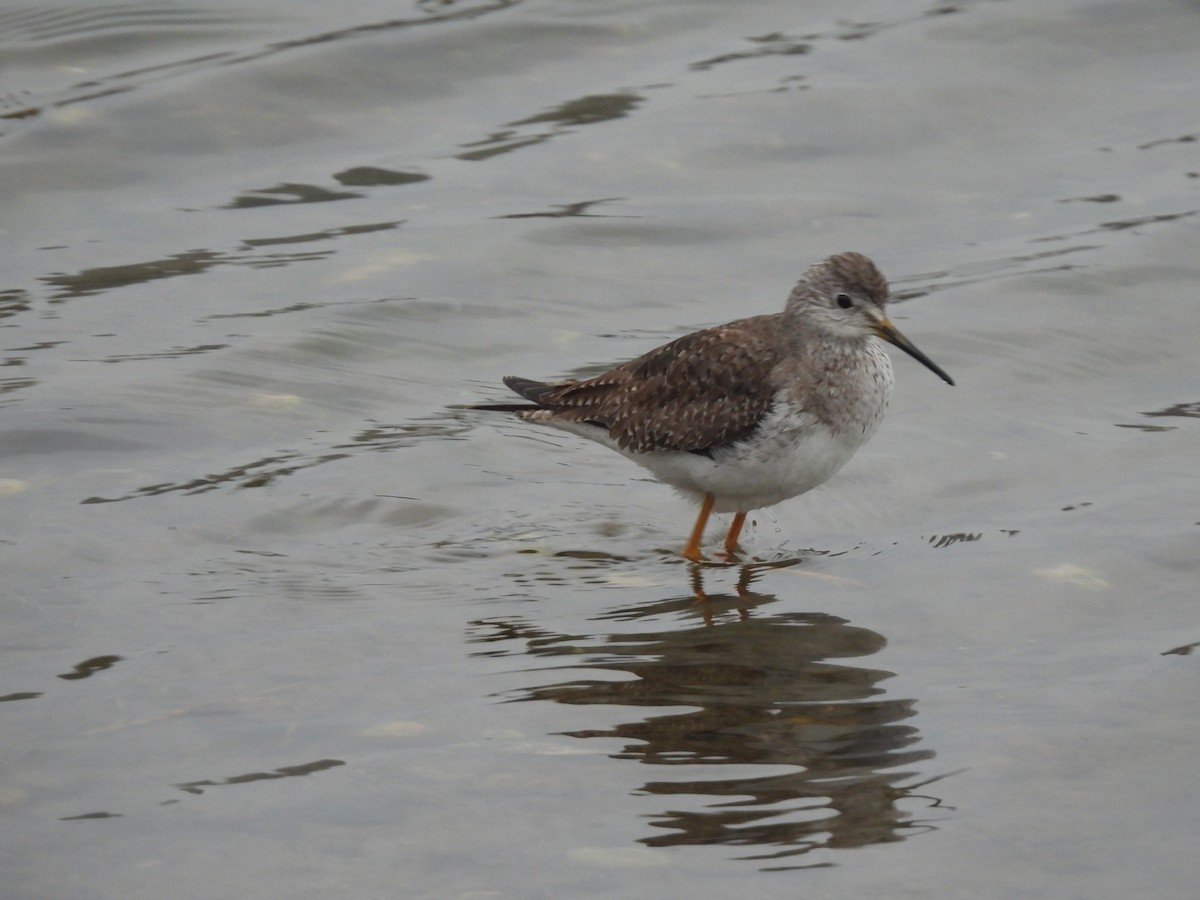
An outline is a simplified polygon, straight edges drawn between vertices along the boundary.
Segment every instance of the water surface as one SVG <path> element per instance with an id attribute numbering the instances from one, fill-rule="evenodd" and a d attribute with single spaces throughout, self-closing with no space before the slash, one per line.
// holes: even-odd
<path id="1" fill-rule="evenodd" d="M 1200 556 L 1198 294 L 1200 6 L 1127 0 L 590 3 L 493 1 L 354 4 L 0 4 L 0 127 L 0 563 L 4 576 L 2 825 L 6 897 L 700 897 L 757 896 L 1190 897 L 1194 894 Z M 896 321 L 959 382 L 953 390 L 904 357 L 890 416 L 874 440 L 826 487 L 753 517 L 744 541 L 759 559 L 799 564 L 693 572 L 676 558 L 693 511 L 614 453 L 462 404 L 503 398 L 500 376 L 588 373 L 696 327 L 777 308 L 809 262 L 847 248 L 868 252 L 894 281 Z"/>

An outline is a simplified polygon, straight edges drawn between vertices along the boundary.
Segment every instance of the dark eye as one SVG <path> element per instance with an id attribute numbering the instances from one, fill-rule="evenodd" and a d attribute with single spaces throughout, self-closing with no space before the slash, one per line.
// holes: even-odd
<path id="1" fill-rule="evenodd" d="M 853 304 L 851 297 L 845 293 L 838 293 L 835 298 L 837 305 L 842 309 L 850 309 Z"/>

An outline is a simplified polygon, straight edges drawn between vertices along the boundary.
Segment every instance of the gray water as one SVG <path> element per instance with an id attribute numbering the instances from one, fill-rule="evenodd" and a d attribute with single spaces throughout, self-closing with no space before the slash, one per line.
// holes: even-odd
<path id="1" fill-rule="evenodd" d="M 1178 0 L 626 2 L 155 3 L 0 3 L 0 557 L 4 622 L 0 658 L 0 894 L 7 898 L 263 898 L 1194 897 L 1200 661 L 1200 377 L 1200 4 Z M 614 453 L 504 416 L 458 408 L 505 398 L 499 377 L 591 373 L 693 328 L 779 308 L 796 276 L 815 259 L 849 248 L 870 254 L 894 282 L 894 320 L 959 383 L 953 389 L 900 355 L 896 398 L 879 434 L 824 488 L 753 516 L 742 541 L 757 558 L 793 566 L 692 570 L 677 558 L 694 510 Z"/>

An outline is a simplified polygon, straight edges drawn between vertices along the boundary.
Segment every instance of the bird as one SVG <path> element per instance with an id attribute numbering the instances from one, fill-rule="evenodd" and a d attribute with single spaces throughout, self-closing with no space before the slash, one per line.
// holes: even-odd
<path id="1" fill-rule="evenodd" d="M 878 429 L 894 387 L 893 366 L 882 342 L 896 346 L 952 386 L 955 381 L 899 331 L 888 317 L 889 284 L 874 262 L 859 252 L 842 252 L 809 266 L 794 286 L 781 312 L 752 316 L 687 334 L 592 378 L 544 382 L 509 375 L 502 381 L 527 402 L 478 405 L 472 408 L 510 412 L 527 421 L 571 432 L 617 451 L 701 507 L 681 556 L 697 564 L 706 561 L 701 545 L 711 513 L 735 513 L 722 544 L 726 561 L 738 558 L 740 536 L 748 511 L 771 506 L 805 493 L 831 478 Z"/>

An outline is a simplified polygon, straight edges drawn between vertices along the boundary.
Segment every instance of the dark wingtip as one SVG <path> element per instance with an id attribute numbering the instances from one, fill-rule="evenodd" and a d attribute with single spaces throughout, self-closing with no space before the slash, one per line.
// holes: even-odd
<path id="1" fill-rule="evenodd" d="M 516 393 L 523 394 L 524 389 L 532 386 L 536 386 L 539 382 L 517 376 L 508 375 L 503 377 L 502 382 Z"/>
<path id="2" fill-rule="evenodd" d="M 504 384 L 527 400 L 531 401 L 534 405 L 511 403 L 498 403 L 476 404 L 457 406 L 451 408 L 483 411 L 520 413 L 527 412 L 541 408 L 536 398 L 548 387 L 539 382 L 514 376 L 507 376 L 503 378 Z"/>
<path id="3" fill-rule="evenodd" d="M 503 381 L 506 386 L 530 402 L 541 404 L 540 398 L 553 389 L 553 386 L 545 383 L 515 376 L 504 376 Z"/>

